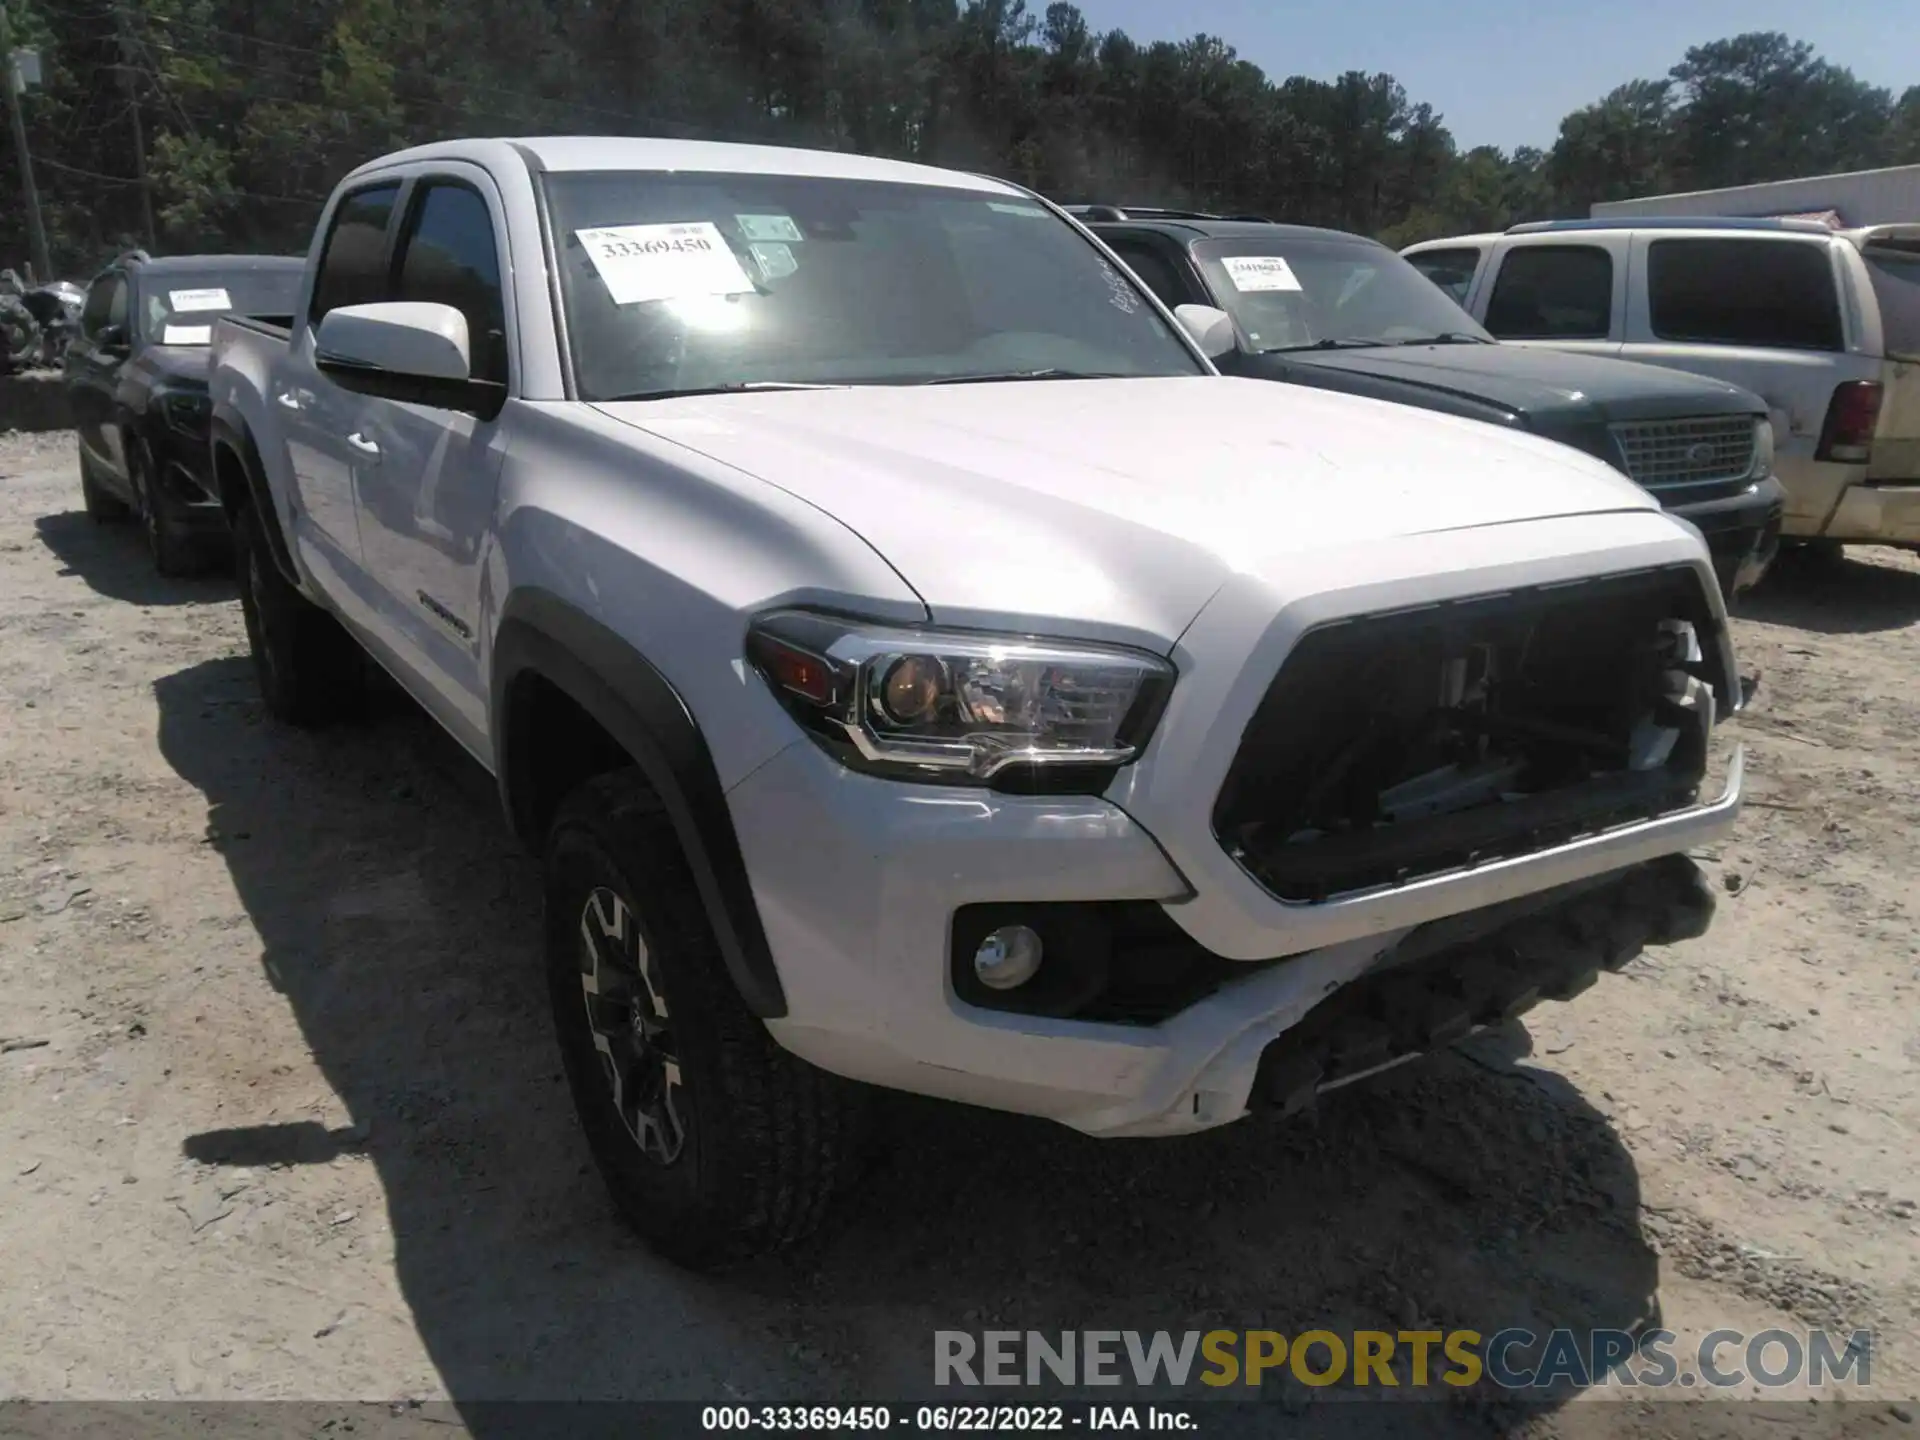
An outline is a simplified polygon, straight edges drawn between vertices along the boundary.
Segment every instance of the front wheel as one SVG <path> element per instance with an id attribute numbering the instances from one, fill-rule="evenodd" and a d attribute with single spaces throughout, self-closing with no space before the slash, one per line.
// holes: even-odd
<path id="1" fill-rule="evenodd" d="M 164 577 L 176 578 L 194 574 L 205 567 L 204 557 L 181 532 L 158 479 L 158 468 L 145 442 L 135 441 L 128 448 L 130 483 L 143 535 L 157 572 Z"/>
<path id="2" fill-rule="evenodd" d="M 130 511 L 125 502 L 107 493 L 99 479 L 96 467 L 82 446 L 77 450 L 83 503 L 86 515 L 97 524 L 115 523 L 125 519 Z"/>
<path id="3" fill-rule="evenodd" d="M 234 519 L 235 562 L 245 625 L 260 687 L 268 709 L 275 718 L 296 726 L 313 727 L 345 716 L 360 702 L 365 671 L 356 644 L 335 618 L 305 598 L 278 570 L 269 550 L 259 515 L 250 504 Z"/>
<path id="4" fill-rule="evenodd" d="M 550 832 L 545 858 L 546 958 L 557 1033 L 573 1099 L 593 1157 L 622 1215 L 661 1255 L 701 1270 L 780 1247 L 812 1232 L 854 1169 L 865 1111 L 862 1088 L 817 1069 L 780 1049 L 745 1005 L 729 976 L 671 823 L 636 770 L 595 777 L 564 802 Z"/>

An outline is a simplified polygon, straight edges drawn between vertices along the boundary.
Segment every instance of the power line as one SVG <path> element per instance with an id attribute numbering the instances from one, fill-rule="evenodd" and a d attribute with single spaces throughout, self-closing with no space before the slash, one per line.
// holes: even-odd
<path id="1" fill-rule="evenodd" d="M 137 186 L 142 182 L 136 177 L 119 176 L 92 170 L 37 155 L 33 162 L 37 165 L 103 183 L 124 186 Z M 317 206 L 325 205 L 325 197 L 294 196 L 244 190 L 235 192 L 240 199 Z"/>
<path id="2" fill-rule="evenodd" d="M 632 125 L 686 133 L 699 130 L 690 124 L 608 110 L 560 98 L 499 89 L 480 82 L 455 82 L 393 66 L 393 74 L 434 84 L 450 83 L 485 89 L 490 94 L 554 112 L 598 113 L 617 117 Z M 468 123 L 481 118 L 496 120 L 511 119 L 514 106 L 485 107 L 430 95 L 393 96 L 398 109 L 427 108 Z M 287 72 L 245 60 L 184 47 L 156 38 L 148 43 L 160 51 L 184 58 L 216 61 L 224 66 L 275 79 L 285 78 Z M 252 94 L 241 97 L 249 101 L 274 100 L 284 103 L 317 104 L 316 99 L 293 96 L 262 96 Z"/>
<path id="3" fill-rule="evenodd" d="M 485 79 L 468 80 L 390 63 L 392 74 L 436 85 L 450 85 L 547 106 L 559 107 L 585 114 L 598 114 L 632 123 L 641 123 L 688 128 L 685 122 L 671 120 L 659 116 L 619 110 L 580 101 L 509 89 Z M 335 52 L 251 35 L 199 21 L 153 16 L 148 19 L 161 29 L 189 29 L 303 56 L 328 60 L 336 58 Z M 197 58 L 226 60 L 224 56 L 202 51 Z M 190 55 L 194 52 L 181 51 L 175 52 Z"/>

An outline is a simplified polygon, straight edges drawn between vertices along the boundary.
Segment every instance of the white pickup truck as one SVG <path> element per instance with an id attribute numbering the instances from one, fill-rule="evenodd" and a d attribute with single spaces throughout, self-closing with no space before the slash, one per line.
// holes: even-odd
<path id="1" fill-rule="evenodd" d="M 1219 312 L 1166 309 L 1083 228 L 1027 191 L 988 179 L 844 154 L 637 139 L 450 142 L 385 157 L 350 174 L 325 208 L 296 315 L 221 321 L 214 338 L 213 462 L 236 533 L 246 626 L 269 709 L 296 724 L 342 715 L 370 653 L 497 779 L 511 825 L 545 859 L 548 964 L 559 1039 L 587 1140 L 625 1216 L 666 1255 L 710 1265 L 802 1234 L 848 1175 L 869 1085 L 1049 1117 L 1092 1135 L 1176 1136 L 1313 1096 L 1582 988 L 1650 944 L 1700 934 L 1713 902 L 1685 851 L 1727 830 L 1740 804 L 1740 760 L 1722 725 L 1743 703 L 1725 615 L 1702 538 L 1608 465 L 1552 443 L 1389 403 L 1218 375 Z"/>

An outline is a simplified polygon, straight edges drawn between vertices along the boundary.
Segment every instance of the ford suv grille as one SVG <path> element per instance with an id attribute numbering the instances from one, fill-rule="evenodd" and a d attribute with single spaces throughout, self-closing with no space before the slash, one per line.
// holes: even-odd
<path id="1" fill-rule="evenodd" d="M 1737 707 L 1700 573 L 1680 566 L 1349 619 L 1315 627 L 1295 645 L 1248 725 L 1213 810 L 1215 836 L 1245 871 L 1281 900 L 1311 904 L 1543 850 L 1696 803 L 1706 776 L 1712 724 Z"/>
<path id="2" fill-rule="evenodd" d="M 1662 493 L 1681 488 L 1738 481 L 1748 477 L 1755 458 L 1755 426 L 1752 417 L 1734 416 L 1616 424 L 1612 429 L 1631 479 L 1650 491 Z"/>

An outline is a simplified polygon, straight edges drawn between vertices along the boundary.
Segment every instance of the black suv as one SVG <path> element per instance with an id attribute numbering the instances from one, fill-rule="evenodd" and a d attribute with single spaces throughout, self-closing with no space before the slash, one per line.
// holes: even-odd
<path id="1" fill-rule="evenodd" d="M 1730 384 L 1650 365 L 1498 342 L 1435 285 L 1385 245 L 1344 232 L 1163 209 L 1086 205 L 1066 207 L 1169 306 L 1210 306 L 1231 316 L 1236 348 L 1215 360 L 1221 370 L 1409 404 L 1537 433 L 1603 459 L 1647 489 L 1671 512 L 1695 524 L 1707 539 L 1723 591 L 1729 599 L 1758 581 L 1777 551 L 1784 495 L 1772 472 L 1772 431 L 1760 397 Z"/>
<path id="2" fill-rule="evenodd" d="M 100 522 L 138 516 L 157 568 L 164 574 L 188 573 L 216 554 L 227 523 L 209 474 L 208 348 L 213 321 L 222 314 L 285 315 L 294 310 L 304 271 L 304 259 L 255 255 L 200 255 L 154 258 L 138 250 L 123 256 L 95 277 L 87 292 L 78 335 L 67 351 L 65 370 L 70 409 L 76 426 L 83 497 L 88 514 Z"/>

